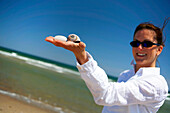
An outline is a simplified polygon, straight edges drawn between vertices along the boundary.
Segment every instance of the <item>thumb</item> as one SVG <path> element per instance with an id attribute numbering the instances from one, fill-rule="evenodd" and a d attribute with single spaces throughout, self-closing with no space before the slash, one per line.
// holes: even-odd
<path id="1" fill-rule="evenodd" d="M 81 42 L 80 41 L 79 46 L 81 49 L 85 49 L 86 45 L 85 43 Z"/>

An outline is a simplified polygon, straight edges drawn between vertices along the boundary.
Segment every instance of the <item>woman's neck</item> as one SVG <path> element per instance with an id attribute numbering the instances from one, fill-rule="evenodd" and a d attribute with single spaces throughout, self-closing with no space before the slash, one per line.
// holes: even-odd
<path id="1" fill-rule="evenodd" d="M 140 68 L 145 67 L 156 67 L 156 63 L 154 63 L 150 65 L 140 65 L 136 64 L 135 67 L 135 74 Z"/>

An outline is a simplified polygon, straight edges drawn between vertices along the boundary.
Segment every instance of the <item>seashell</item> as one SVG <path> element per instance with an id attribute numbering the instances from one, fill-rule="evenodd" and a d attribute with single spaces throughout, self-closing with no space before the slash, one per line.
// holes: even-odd
<path id="1" fill-rule="evenodd" d="M 63 41 L 67 41 L 67 38 L 65 36 L 59 35 L 57 35 L 53 38 L 55 39 Z"/>
<path id="2" fill-rule="evenodd" d="M 72 41 L 76 43 L 79 43 L 80 42 L 80 38 L 75 34 L 70 34 L 67 39 L 67 41 Z"/>

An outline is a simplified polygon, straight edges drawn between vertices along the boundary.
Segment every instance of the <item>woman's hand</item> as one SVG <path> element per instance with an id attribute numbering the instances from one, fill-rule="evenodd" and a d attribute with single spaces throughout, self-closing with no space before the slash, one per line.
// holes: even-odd
<path id="1" fill-rule="evenodd" d="M 81 65 L 87 62 L 88 60 L 88 59 L 85 49 L 86 46 L 85 43 L 81 42 L 79 43 L 75 43 L 71 41 L 67 41 L 67 42 L 55 39 L 53 38 L 55 37 L 50 36 L 48 37 L 46 37 L 45 41 L 46 39 L 46 41 L 51 43 L 58 47 L 61 47 L 68 50 L 73 52 L 77 60 Z"/>

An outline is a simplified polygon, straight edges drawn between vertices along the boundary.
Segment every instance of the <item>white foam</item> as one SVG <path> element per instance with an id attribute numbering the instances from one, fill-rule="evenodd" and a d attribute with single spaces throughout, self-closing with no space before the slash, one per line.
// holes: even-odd
<path id="1" fill-rule="evenodd" d="M 168 95 L 166 99 L 166 100 L 170 101 L 170 94 L 168 92 Z"/>
<path id="2" fill-rule="evenodd" d="M 11 53 L 6 52 L 2 51 L 0 51 L 0 55 L 1 54 L 8 56 L 12 56 Z"/>
<path id="3" fill-rule="evenodd" d="M 47 109 L 58 113 L 67 113 L 64 111 L 67 111 L 67 109 L 64 110 L 60 107 L 55 107 L 51 105 L 44 103 L 41 101 L 36 100 L 29 98 L 32 96 L 27 97 L 14 93 L 9 92 L 1 90 L 0 89 L 0 94 L 6 95 L 21 101 L 23 101 L 27 103 L 31 104 L 38 107 Z M 76 113 L 75 112 L 68 110 L 72 113 Z"/>
<path id="4" fill-rule="evenodd" d="M 166 100 L 170 101 L 170 98 L 167 97 Z"/>
<path id="5" fill-rule="evenodd" d="M 18 54 L 14 52 L 10 53 L 8 52 L 0 51 L 0 55 L 1 54 L 12 57 L 22 60 L 23 60 L 28 64 L 43 68 L 55 71 L 59 73 L 71 73 L 76 75 L 80 75 L 79 72 L 71 70 L 71 69 L 64 68 L 56 65 L 54 64 L 49 63 L 42 61 L 33 59 L 18 55 Z"/>

